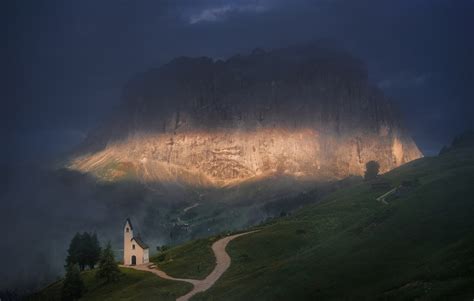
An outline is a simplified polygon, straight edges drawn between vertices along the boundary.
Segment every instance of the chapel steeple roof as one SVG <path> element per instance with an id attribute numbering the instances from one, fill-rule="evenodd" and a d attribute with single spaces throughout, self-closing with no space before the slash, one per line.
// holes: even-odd
<path id="1" fill-rule="evenodd" d="M 130 218 L 127 218 L 125 222 L 125 226 L 127 223 L 130 225 L 130 229 L 133 230 L 133 228 L 132 224 L 130 220 Z"/>

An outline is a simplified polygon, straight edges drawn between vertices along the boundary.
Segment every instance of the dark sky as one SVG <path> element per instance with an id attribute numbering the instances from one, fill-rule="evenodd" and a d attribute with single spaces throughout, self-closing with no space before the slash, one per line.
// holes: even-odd
<path id="1" fill-rule="evenodd" d="M 135 74 L 157 66 L 177 56 L 210 56 L 216 58 L 226 58 L 237 53 L 245 53 L 257 47 L 268 49 L 311 40 L 332 39 L 367 62 L 371 79 L 398 103 L 409 129 L 417 142 L 425 153 L 434 154 L 455 135 L 472 126 L 474 91 L 474 1 L 452 0 L 285 0 L 235 1 L 163 0 L 145 1 L 125 0 L 87 0 L 75 1 L 53 0 L 17 0 L 2 3 L 2 20 L 7 42 L 2 54 L 3 65 L 2 82 L 7 85 L 2 91 L 2 134 L 8 137 L 4 160 L 55 155 L 77 143 L 119 102 L 122 86 Z"/>

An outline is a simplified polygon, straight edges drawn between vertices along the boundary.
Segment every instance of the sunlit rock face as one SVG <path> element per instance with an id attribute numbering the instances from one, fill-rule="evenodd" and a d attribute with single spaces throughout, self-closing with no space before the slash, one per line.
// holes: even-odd
<path id="1" fill-rule="evenodd" d="M 90 134 L 82 147 L 71 159 L 69 168 L 91 173 L 101 179 L 109 181 L 131 178 L 146 182 L 179 183 L 202 186 L 226 186 L 277 174 L 309 179 L 327 180 L 362 174 L 368 161 L 377 160 L 383 172 L 420 157 L 420 151 L 401 126 L 395 110 L 381 91 L 369 84 L 364 64 L 346 53 L 312 44 L 266 52 L 257 49 L 247 56 L 235 56 L 225 61 L 202 58 L 178 58 L 160 68 L 145 73 L 132 80 L 125 89 L 122 107 L 100 128 Z"/>

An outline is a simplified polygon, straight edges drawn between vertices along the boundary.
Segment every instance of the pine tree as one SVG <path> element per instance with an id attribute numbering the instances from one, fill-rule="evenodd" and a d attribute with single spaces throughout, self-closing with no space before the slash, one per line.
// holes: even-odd
<path id="1" fill-rule="evenodd" d="M 66 263 L 65 267 L 68 269 L 69 265 L 79 264 L 80 251 L 82 238 L 81 234 L 78 233 L 77 232 L 71 241 L 68 250 L 68 255 L 66 259 Z"/>
<path id="2" fill-rule="evenodd" d="M 110 242 L 109 242 L 106 247 L 103 251 L 99 263 L 99 267 L 96 276 L 99 280 L 105 281 L 105 283 L 116 282 L 119 278 L 121 274 L 117 263 L 115 260 L 112 248 Z"/>
<path id="3" fill-rule="evenodd" d="M 91 270 L 92 270 L 99 261 L 101 256 L 101 249 L 99 241 L 95 232 L 94 234 L 90 236 L 90 238 L 88 242 L 87 254 L 87 264 Z"/>
<path id="4" fill-rule="evenodd" d="M 80 272 L 76 264 L 68 264 L 65 277 L 61 291 L 61 300 L 78 300 L 83 294 L 85 290 L 84 284 L 80 275 Z"/>

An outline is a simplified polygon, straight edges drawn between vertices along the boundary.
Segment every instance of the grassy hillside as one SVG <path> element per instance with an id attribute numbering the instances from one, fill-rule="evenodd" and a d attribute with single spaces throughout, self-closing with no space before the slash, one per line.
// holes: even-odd
<path id="1" fill-rule="evenodd" d="M 236 206 L 236 199 L 228 200 L 234 198 L 239 194 L 232 188 L 222 190 L 212 204 L 208 203 L 200 203 L 198 207 L 188 211 L 181 219 L 192 224 L 201 223 L 208 223 L 208 227 L 215 227 L 221 223 L 221 229 L 243 229 L 239 232 L 246 231 L 244 227 L 231 226 L 236 220 L 246 220 L 253 215 L 263 215 L 269 218 L 286 214 L 306 205 L 316 203 L 326 195 L 341 188 L 351 186 L 362 181 L 360 177 L 350 177 L 341 181 L 326 183 L 313 183 L 312 187 L 308 183 L 298 186 L 300 193 L 292 195 L 284 194 L 276 195 L 275 191 L 282 191 L 281 188 L 272 190 L 270 181 L 261 182 L 258 189 L 252 186 L 238 188 L 250 191 L 244 194 L 250 197 L 246 202 L 240 200 Z M 212 271 L 215 265 L 215 258 L 211 249 L 212 243 L 227 233 L 221 234 L 201 239 L 193 240 L 181 245 L 175 246 L 163 252 L 160 252 L 150 259 L 171 276 L 184 278 L 203 279 Z M 273 178 L 273 185 L 280 186 L 290 185 L 289 179 Z M 255 224 L 262 216 L 255 218 L 251 224 Z M 217 201 L 227 198 L 224 203 Z M 271 201 L 262 202 L 266 199 Z M 252 195 L 250 190 L 254 190 Z M 229 203 L 233 205 L 223 205 Z"/>
<path id="2" fill-rule="evenodd" d="M 95 271 L 88 271 L 81 273 L 86 286 L 87 291 L 81 300 L 99 301 L 106 300 L 174 300 L 178 297 L 185 294 L 192 289 L 192 285 L 187 283 L 171 281 L 162 279 L 150 273 L 133 270 L 129 269 L 121 268 L 123 275 L 118 283 L 103 285 L 99 284 L 95 279 Z M 60 281 L 49 286 L 40 292 L 26 299 L 27 300 L 49 301 L 56 300 L 60 300 L 60 294 L 62 282 Z"/>
<path id="3" fill-rule="evenodd" d="M 308 206 L 287 217 L 275 219 L 259 227 L 261 231 L 232 241 L 227 249 L 232 258 L 232 263 L 229 269 L 210 290 L 195 296 L 193 300 L 338 300 L 344 299 L 425 300 L 441 299 L 473 300 L 474 290 L 474 149 L 451 150 L 439 157 L 424 158 L 398 168 L 382 176 L 381 180 L 393 187 L 405 186 L 386 199 L 387 205 L 375 199 L 391 188 L 376 189 L 369 183 L 361 183 L 336 191 L 317 204 Z M 90 272 L 84 273 L 89 290 L 84 300 L 112 300 L 121 297 L 132 300 L 173 299 L 191 288 L 185 283 L 165 281 L 151 274 L 127 270 L 122 282 L 109 287 L 96 286 Z M 167 272 L 176 277 L 203 278 L 214 268 L 215 260 L 210 247 L 217 237 L 192 241 L 170 249 L 151 259 Z M 55 283 L 37 296 L 57 296 L 61 284 Z"/>
<path id="4" fill-rule="evenodd" d="M 334 193 L 322 202 L 299 211 L 290 217 L 277 220 L 264 226 L 261 232 L 242 237 L 230 243 L 228 250 L 233 260 L 231 267 L 212 289 L 194 298 L 199 300 L 283 300 L 369 298 L 396 299 L 425 299 L 448 298 L 472 300 L 474 292 L 474 152 L 471 148 L 452 152 L 439 157 L 420 159 L 382 176 L 395 187 L 404 181 L 419 182 L 413 187 L 404 189 L 389 199 L 388 205 L 375 200 L 382 192 L 373 189 L 370 184 L 365 183 Z"/>
<path id="5" fill-rule="evenodd" d="M 157 264 L 161 270 L 165 271 L 168 275 L 176 277 L 196 279 L 204 279 L 213 269 L 215 265 L 215 258 L 211 248 L 212 243 L 217 240 L 218 236 L 217 236 L 206 239 L 200 239 L 192 241 L 186 244 L 175 247 L 160 253 L 157 255 L 151 258 L 151 261 Z"/>

